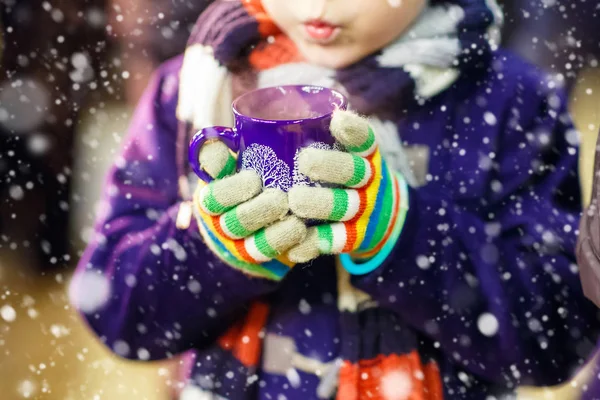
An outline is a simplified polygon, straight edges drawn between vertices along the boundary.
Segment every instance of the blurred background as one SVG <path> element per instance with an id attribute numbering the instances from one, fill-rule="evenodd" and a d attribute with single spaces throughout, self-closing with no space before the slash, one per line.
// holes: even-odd
<path id="1" fill-rule="evenodd" d="M 86 328 L 68 303 L 66 290 L 70 277 L 90 235 L 103 179 L 125 133 L 131 112 L 152 71 L 159 63 L 183 51 L 192 23 L 211 0 L 0 0 L 2 53 L 0 66 L 0 399 L 38 398 L 45 399 L 164 399 L 176 368 L 176 361 L 148 364 L 126 362 L 112 356 Z M 554 74 L 571 92 L 571 109 L 582 136 L 581 168 L 585 199 L 589 199 L 596 137 L 600 123 L 600 36 L 597 26 L 600 15 L 600 1 L 508 0 L 500 2 L 505 11 L 504 45 Z M 561 388 L 523 393 L 524 398 L 573 399 L 582 383 L 575 380 Z"/>

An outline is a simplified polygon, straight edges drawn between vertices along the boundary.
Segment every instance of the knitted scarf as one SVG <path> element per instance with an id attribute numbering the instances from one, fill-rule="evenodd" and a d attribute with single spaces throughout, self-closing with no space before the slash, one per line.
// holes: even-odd
<path id="1" fill-rule="evenodd" d="M 412 104 L 421 104 L 450 87 L 461 74 L 487 67 L 498 42 L 502 15 L 494 0 L 431 0 L 418 18 L 402 36 L 379 51 L 344 69 L 332 70 L 307 63 L 290 40 L 281 33 L 261 7 L 260 0 L 216 0 L 199 18 L 188 42 L 181 72 L 177 116 L 180 122 L 177 146 L 180 160 L 186 159 L 188 141 L 192 133 L 207 126 L 232 126 L 231 103 L 236 91 L 235 77 L 249 77 L 250 83 L 240 91 L 281 84 L 312 84 L 336 88 L 348 96 L 351 108 L 369 116 L 388 163 L 403 173 L 410 185 L 414 180 L 406 161 L 396 127 L 384 116 L 397 114 Z M 386 398 L 380 379 L 381 375 L 391 371 L 404 371 L 406 376 L 412 377 L 410 399 L 442 399 L 442 385 L 436 365 L 425 356 L 423 349 L 419 349 L 416 335 L 407 329 L 397 330 L 401 323 L 393 313 L 379 308 L 369 297 L 351 286 L 349 277 L 342 268 L 338 268 L 338 306 L 341 315 L 342 343 L 340 359 L 334 363 L 318 388 L 320 398 L 332 397 L 337 390 L 337 399 L 360 399 L 368 393 L 375 398 Z M 248 378 L 204 389 L 224 398 L 252 398 L 255 371 L 259 368 L 268 306 L 264 301 L 249 306 L 249 312 L 220 338 L 215 346 L 229 353 L 230 358 L 212 357 L 221 361 L 202 368 L 200 372 L 219 382 L 233 362 L 242 364 Z M 190 198 L 189 169 L 183 162 L 180 171 L 180 190 L 183 198 Z"/>

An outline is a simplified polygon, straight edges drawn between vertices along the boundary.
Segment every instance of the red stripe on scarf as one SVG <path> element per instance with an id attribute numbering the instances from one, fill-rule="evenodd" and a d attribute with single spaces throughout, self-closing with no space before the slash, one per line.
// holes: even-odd
<path id="1" fill-rule="evenodd" d="M 261 0 L 242 0 L 242 4 L 248 13 L 250 15 L 256 19 L 259 25 L 259 32 L 261 36 L 265 38 L 269 36 L 274 35 L 280 32 L 279 28 L 277 26 L 266 12 L 263 7 Z"/>
<path id="2" fill-rule="evenodd" d="M 443 386 L 441 378 L 441 375 L 438 364 L 434 362 L 429 362 L 424 369 L 425 378 L 425 382 L 427 382 L 426 390 L 428 391 L 428 399 L 435 400 L 443 400 Z"/>
<path id="3" fill-rule="evenodd" d="M 244 320 L 240 321 L 233 326 L 223 335 L 217 340 L 220 347 L 231 352 L 245 367 L 257 367 L 262 353 L 263 336 L 262 332 L 266 323 L 269 312 L 269 306 L 261 302 L 253 302 Z"/>
<path id="4" fill-rule="evenodd" d="M 286 36 L 281 34 L 274 37 L 274 41 L 271 43 L 265 42 L 258 44 L 256 48 L 249 55 L 248 60 L 251 66 L 256 70 L 261 71 L 276 67 L 277 66 L 290 63 L 296 63 L 305 61 L 301 54 L 299 52 L 294 42 Z"/>
<path id="5" fill-rule="evenodd" d="M 217 341 L 220 347 L 226 350 L 231 350 L 234 346 L 239 336 L 243 323 L 244 322 L 238 321 L 227 330 L 224 334 L 219 337 Z"/>
<path id="6" fill-rule="evenodd" d="M 393 400 L 397 399 L 416 400 L 443 400 L 442 380 L 436 364 L 432 362 L 423 367 L 419 354 L 415 351 L 405 355 L 392 354 L 388 356 L 380 355 L 373 359 L 361 360 L 356 365 L 347 361 L 341 366 L 337 400 Z"/>

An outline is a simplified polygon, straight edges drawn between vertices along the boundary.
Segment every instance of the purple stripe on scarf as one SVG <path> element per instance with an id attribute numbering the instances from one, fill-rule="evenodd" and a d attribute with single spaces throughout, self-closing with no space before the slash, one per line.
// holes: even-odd
<path id="1" fill-rule="evenodd" d="M 214 52 L 215 58 L 224 65 L 228 65 L 240 58 L 249 47 L 260 40 L 260 35 L 258 31 L 258 23 L 254 17 L 250 16 L 240 1 L 216 1 L 208 7 L 206 11 L 200 15 L 188 41 L 188 46 L 195 44 L 201 44 L 212 47 Z"/>

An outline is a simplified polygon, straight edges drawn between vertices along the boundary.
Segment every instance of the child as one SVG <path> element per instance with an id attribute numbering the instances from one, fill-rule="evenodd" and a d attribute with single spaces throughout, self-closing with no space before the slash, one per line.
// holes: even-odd
<path id="1" fill-rule="evenodd" d="M 191 351 L 189 370 L 181 398 L 276 399 L 392 399 L 491 398 L 513 394 L 517 386 L 555 384 L 568 377 L 586 356 L 595 319 L 593 308 L 582 297 L 573 252 L 580 209 L 577 167 L 577 134 L 570 121 L 565 94 L 535 68 L 494 46 L 500 17 L 492 0 L 344 0 L 291 2 L 286 0 L 223 0 L 214 2 L 199 18 L 184 57 L 170 61 L 159 70 L 137 109 L 127 141 L 109 177 L 94 240 L 86 251 L 72 284 L 72 298 L 101 339 L 119 355 L 133 359 L 156 360 Z M 232 158 L 219 141 L 206 145 L 199 156 L 207 172 L 218 179 L 209 185 L 199 182 L 186 163 L 187 144 L 194 131 L 210 125 L 231 126 L 231 99 L 250 89 L 281 84 L 314 84 L 338 88 L 348 96 L 352 109 L 370 117 L 369 122 L 352 113 L 337 112 L 330 130 L 348 152 L 307 149 L 299 158 L 299 172 L 315 179 L 347 185 L 348 189 L 296 188 L 287 193 L 263 189 L 261 178 L 249 170 L 234 174 Z M 314 216 L 331 222 L 306 229 L 303 220 Z"/>

